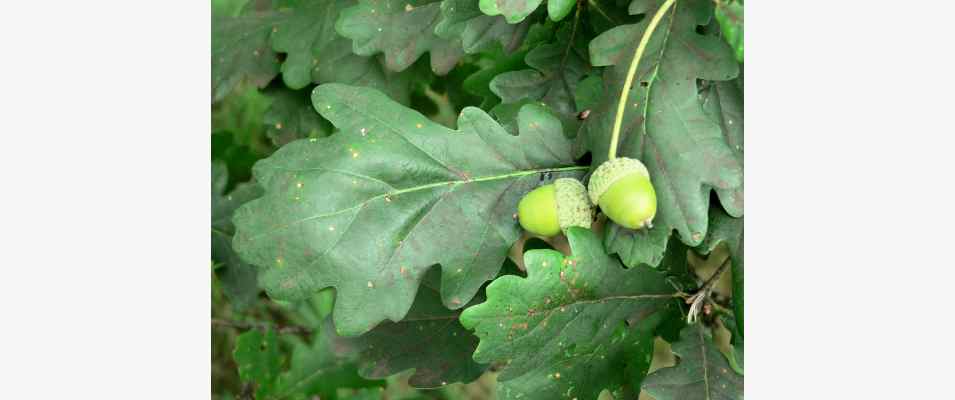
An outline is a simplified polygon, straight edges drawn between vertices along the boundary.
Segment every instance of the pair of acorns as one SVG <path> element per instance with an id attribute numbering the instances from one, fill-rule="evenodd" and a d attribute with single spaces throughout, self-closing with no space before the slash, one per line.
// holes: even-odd
<path id="1" fill-rule="evenodd" d="M 605 162 L 596 169 L 591 177 L 587 188 L 578 180 L 570 178 L 560 178 L 551 183 L 536 188 L 522 198 L 518 206 L 518 216 L 521 226 L 529 232 L 546 237 L 554 236 L 574 225 L 589 229 L 593 220 L 593 204 L 599 205 L 603 213 L 614 222 L 627 228 L 636 229 L 649 226 L 656 212 L 656 196 L 646 168 L 639 160 L 620 157 Z"/>

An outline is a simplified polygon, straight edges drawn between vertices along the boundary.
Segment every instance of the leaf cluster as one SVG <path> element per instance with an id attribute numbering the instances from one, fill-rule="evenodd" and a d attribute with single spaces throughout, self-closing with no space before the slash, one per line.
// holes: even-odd
<path id="1" fill-rule="evenodd" d="M 212 214 L 213 318 L 225 322 L 214 328 L 213 342 L 228 342 L 231 354 L 214 353 L 214 365 L 235 373 L 216 382 L 215 395 L 263 398 L 486 398 L 492 390 L 501 399 L 558 399 L 634 398 L 640 391 L 659 399 L 742 399 L 743 309 L 743 47 L 742 1 L 676 0 L 652 34 L 630 87 L 625 86 L 637 45 L 664 0 L 213 0 L 212 53 Z M 607 157 L 615 119 L 623 120 L 617 155 L 639 159 L 647 166 L 658 196 L 658 212 L 651 229 L 629 230 L 601 217 L 590 230 L 575 227 L 547 242 L 527 237 L 515 219 L 518 200 L 533 188 L 564 176 L 585 180 Z M 713 293 L 714 277 L 700 275 L 694 260 L 720 261 L 725 253 L 730 293 Z M 664 342 L 671 342 L 676 365 L 662 366 L 652 357 Z M 687 305 L 690 297 L 702 299 L 702 312 Z M 630 90 L 622 114 L 616 113 L 624 90 Z M 699 313 L 699 323 L 687 324 L 688 313 Z"/>

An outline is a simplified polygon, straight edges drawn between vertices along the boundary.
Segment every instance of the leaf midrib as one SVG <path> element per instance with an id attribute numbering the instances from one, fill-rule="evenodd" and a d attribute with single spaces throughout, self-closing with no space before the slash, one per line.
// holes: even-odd
<path id="1" fill-rule="evenodd" d="M 547 168 L 520 171 L 506 174 L 486 176 L 461 180 L 456 180 L 442 181 L 393 191 L 380 194 L 369 198 L 352 207 L 312 216 L 291 222 L 279 227 L 265 231 L 257 235 L 249 237 L 246 241 L 251 241 L 256 239 L 307 221 L 328 217 L 345 213 L 359 209 L 364 207 L 373 201 L 387 197 L 408 193 L 431 189 L 444 186 L 451 186 L 521 177 L 546 172 L 558 172 L 584 170 L 588 170 L 590 166 L 573 166 L 569 167 Z"/>

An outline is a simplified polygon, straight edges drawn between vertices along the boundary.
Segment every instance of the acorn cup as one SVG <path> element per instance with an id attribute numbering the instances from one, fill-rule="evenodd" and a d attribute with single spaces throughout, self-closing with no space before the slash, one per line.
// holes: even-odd
<path id="1" fill-rule="evenodd" d="M 533 190 L 523 197 L 518 205 L 518 216 L 521 226 L 529 232 L 546 237 L 555 236 L 570 227 L 575 226 L 590 228 L 593 217 L 593 208 L 587 197 L 587 190 L 578 180 L 570 178 L 559 178 L 552 183 L 541 186 Z"/>
<path id="2" fill-rule="evenodd" d="M 649 228 L 656 212 L 656 196 L 646 167 L 639 160 L 621 157 L 606 161 L 595 170 L 590 179 L 588 186 L 589 199 L 595 204 L 599 205 L 603 213 L 615 223 L 630 229 Z"/>

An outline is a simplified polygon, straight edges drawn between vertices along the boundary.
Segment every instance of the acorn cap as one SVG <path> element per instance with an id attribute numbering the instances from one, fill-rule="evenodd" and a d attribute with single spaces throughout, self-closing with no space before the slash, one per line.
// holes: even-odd
<path id="1" fill-rule="evenodd" d="M 649 178 L 649 174 L 647 169 L 642 162 L 636 159 L 620 157 L 605 162 L 596 169 L 590 178 L 588 185 L 588 192 L 590 200 L 594 204 L 598 204 L 601 196 L 606 192 L 609 187 L 619 179 L 633 173 L 638 173 L 645 177 Z"/>
<path id="2" fill-rule="evenodd" d="M 554 181 L 556 202 L 558 219 L 561 230 L 565 230 L 572 226 L 577 226 L 590 229 L 593 218 L 593 209 L 587 197 L 587 189 L 578 180 L 570 178 L 559 178 Z"/>

